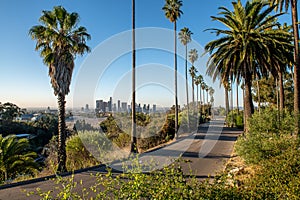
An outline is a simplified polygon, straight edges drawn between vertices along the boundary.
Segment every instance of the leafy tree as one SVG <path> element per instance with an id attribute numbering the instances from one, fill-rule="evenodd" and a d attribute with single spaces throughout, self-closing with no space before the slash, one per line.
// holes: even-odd
<path id="1" fill-rule="evenodd" d="M 187 116 L 188 130 L 190 129 L 189 112 L 189 103 L 188 86 L 188 75 L 187 58 L 187 45 L 190 41 L 191 43 L 191 36 L 193 33 L 188 29 L 190 28 L 185 27 L 181 29 L 179 33 L 179 38 L 181 42 L 185 47 L 185 70 L 186 88 L 187 105 L 187 109 L 188 113 Z"/>
<path id="2" fill-rule="evenodd" d="M 174 85 L 175 89 L 175 134 L 176 132 L 175 137 L 176 139 L 178 136 L 177 132 L 178 128 L 178 106 L 177 87 L 177 36 L 176 32 L 177 28 L 177 24 L 176 24 L 178 17 L 179 19 L 182 13 L 183 13 L 180 9 L 180 8 L 182 5 L 182 1 L 180 0 L 165 0 L 165 4 L 162 9 L 165 11 L 165 17 L 169 19 L 171 23 L 174 23 L 174 65 L 175 81 Z"/>
<path id="3" fill-rule="evenodd" d="M 222 37 L 208 43 L 205 47 L 206 51 L 212 54 L 211 55 L 208 64 L 208 74 L 211 74 L 214 78 L 220 74 L 222 79 L 237 79 L 238 83 L 243 77 L 245 90 L 244 101 L 245 106 L 244 107 L 246 120 L 251 117 L 254 110 L 251 91 L 253 78 L 257 73 L 264 74 L 269 71 L 271 57 L 270 53 L 272 48 L 283 45 L 286 49 L 290 48 L 289 38 L 290 34 L 283 30 L 278 28 L 279 24 L 275 19 L 283 13 L 272 15 L 272 12 L 275 6 L 268 7 L 267 3 L 263 1 L 248 1 L 244 7 L 240 0 L 232 3 L 233 7 L 233 12 L 224 7 L 219 8 L 221 17 L 212 17 L 212 19 L 220 22 L 226 26 L 226 29 L 209 29 L 218 35 L 222 35 Z"/>
<path id="4" fill-rule="evenodd" d="M 15 178 L 19 175 L 24 174 L 31 174 L 37 171 L 39 166 L 34 160 L 37 156 L 36 153 L 29 150 L 30 145 L 28 139 L 24 138 L 19 139 L 15 135 L 11 135 L 4 137 L 0 136 L 0 175 L 1 181 L 6 181 L 6 180 Z"/>
<path id="5" fill-rule="evenodd" d="M 69 87 L 71 83 L 72 74 L 74 67 L 74 59 L 77 54 L 82 55 L 86 52 L 90 52 L 90 48 L 86 44 L 86 40 L 90 40 L 90 36 L 87 32 L 86 28 L 81 26 L 78 27 L 79 16 L 76 12 L 69 13 L 61 6 L 55 6 L 52 11 L 43 11 L 43 15 L 39 19 L 42 25 L 37 25 L 32 27 L 29 32 L 30 36 L 36 41 L 36 50 L 40 50 L 40 54 L 43 59 L 44 63 L 48 66 L 52 87 L 54 90 L 54 95 L 58 97 L 58 106 L 59 110 L 58 119 L 58 127 L 59 131 L 58 144 L 58 172 L 62 172 L 66 171 L 66 146 L 65 148 L 66 136 L 65 111 L 65 97 L 69 92 Z"/>
<path id="6" fill-rule="evenodd" d="M 11 123 L 15 117 L 19 116 L 23 113 L 21 109 L 16 105 L 12 103 L 8 102 L 3 104 L 2 105 L 0 101 L 0 115 L 2 119 L 5 123 Z"/>

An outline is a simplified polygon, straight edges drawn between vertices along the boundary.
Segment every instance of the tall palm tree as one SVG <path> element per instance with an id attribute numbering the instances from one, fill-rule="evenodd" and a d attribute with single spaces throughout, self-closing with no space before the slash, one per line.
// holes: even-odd
<path id="1" fill-rule="evenodd" d="M 300 120 L 298 120 L 298 116 L 300 111 L 300 62 L 299 41 L 299 36 L 298 17 L 297 4 L 297 0 L 268 0 L 272 7 L 277 11 L 277 10 L 282 11 L 283 9 L 288 10 L 289 5 L 291 5 L 292 24 L 293 28 L 294 42 L 294 65 L 295 63 L 294 72 L 294 110 L 296 117 L 297 129 L 298 135 L 299 133 L 299 126 Z"/>
<path id="2" fill-rule="evenodd" d="M 201 84 L 202 94 L 203 100 L 203 104 L 205 104 L 205 90 L 206 86 L 207 86 L 205 82 L 202 82 Z"/>
<path id="3" fill-rule="evenodd" d="M 3 181 L 14 178 L 21 174 L 27 173 L 33 173 L 38 171 L 38 164 L 34 160 L 37 156 L 36 152 L 29 151 L 30 147 L 28 139 L 24 138 L 18 138 L 14 135 L 10 135 L 5 137 L 0 136 L 0 152 L 1 150 L 0 157 L 0 180 Z"/>
<path id="4" fill-rule="evenodd" d="M 214 88 L 213 87 L 209 87 L 210 103 L 211 101 L 212 103 L 211 99 L 212 99 L 215 92 Z"/>
<path id="5" fill-rule="evenodd" d="M 196 76 L 195 80 L 196 90 L 197 91 L 196 94 L 196 107 L 197 117 L 198 119 L 199 105 L 198 99 L 199 93 L 198 86 L 201 82 L 199 81 L 201 81 L 199 77 L 201 75 L 197 76 Z"/>
<path id="6" fill-rule="evenodd" d="M 177 20 L 183 13 L 180 9 L 180 8 L 182 5 L 182 1 L 180 0 L 165 0 L 165 4 L 162 9 L 165 11 L 165 17 L 169 19 L 171 23 L 174 23 L 174 68 L 175 82 L 174 87 L 175 85 L 175 138 L 179 137 L 178 136 L 177 132 L 178 130 L 178 106 L 177 87 L 177 34 L 176 32 L 177 28 L 177 23 L 176 25 Z"/>
<path id="7" fill-rule="evenodd" d="M 236 97 L 237 111 L 238 115 L 239 113 L 239 91 L 238 93 L 239 89 L 239 84 L 240 83 L 236 82 Z"/>
<path id="8" fill-rule="evenodd" d="M 226 116 L 228 115 L 229 111 L 229 96 L 228 92 L 229 94 L 230 85 L 228 81 L 224 81 L 223 84 L 225 92 L 224 91 L 225 95 L 224 94 L 225 102 L 225 110 Z"/>
<path id="9" fill-rule="evenodd" d="M 214 103 L 214 99 L 213 94 L 214 96 L 215 90 L 214 91 L 213 87 L 209 87 L 209 88 L 210 102 L 209 100 L 210 104 L 210 107 L 211 111 L 212 111 L 213 103 Z M 212 117 L 214 117 L 213 114 L 213 112 L 212 112 L 211 113 Z"/>
<path id="10" fill-rule="evenodd" d="M 206 51 L 211 53 L 208 65 L 208 74 L 213 74 L 214 78 L 221 73 L 222 79 L 234 77 L 238 82 L 243 78 L 245 82 L 244 86 L 245 90 L 244 106 L 246 122 L 254 111 L 251 90 L 253 77 L 258 73 L 262 74 L 269 71 L 271 57 L 270 55 L 270 51 L 274 46 L 281 45 L 289 46 L 288 41 L 284 41 L 284 38 L 289 37 L 287 32 L 277 28 L 279 25 L 275 19 L 282 14 L 278 14 L 272 15 L 272 11 L 275 7 L 274 6 L 268 7 L 268 3 L 261 1 L 247 1 L 245 6 L 243 6 L 240 0 L 237 1 L 232 3 L 234 10 L 232 11 L 224 7 L 219 8 L 221 17 L 212 17 L 212 19 L 220 22 L 226 26 L 225 30 L 219 29 L 209 29 L 222 36 L 222 37 L 208 43 L 205 47 Z"/>
<path id="11" fill-rule="evenodd" d="M 190 74 L 192 78 L 192 88 L 193 92 L 192 99 L 194 105 L 194 78 L 197 72 L 197 70 L 194 66 L 195 61 L 197 61 L 198 57 L 198 51 L 195 49 L 191 49 L 189 52 L 189 59 L 192 65 L 192 66 L 189 71 L 190 71 Z"/>
<path id="12" fill-rule="evenodd" d="M 138 153 L 137 143 L 136 130 L 136 100 L 135 83 L 136 57 L 135 38 L 135 0 L 132 0 L 132 124 L 131 143 L 131 148 L 130 152 L 133 153 Z"/>
<path id="13" fill-rule="evenodd" d="M 58 165 L 57 172 L 66 172 L 66 146 L 65 148 L 66 136 L 65 111 L 65 96 L 68 94 L 74 67 L 74 59 L 77 54 L 82 55 L 86 52 L 90 52 L 90 48 L 86 45 L 86 41 L 90 39 L 90 36 L 87 32 L 87 28 L 80 26 L 78 28 L 79 16 L 76 12 L 69 13 L 61 6 L 55 6 L 52 11 L 43 11 L 43 15 L 39 19 L 42 25 L 37 25 L 32 27 L 29 32 L 30 36 L 36 41 L 36 50 L 40 50 L 40 54 L 43 58 L 43 62 L 48 66 L 52 87 L 54 90 L 54 94 L 58 99 L 58 128 L 59 132 L 58 141 Z"/>
<path id="14" fill-rule="evenodd" d="M 200 98 L 199 102 L 200 106 L 199 108 L 200 114 L 201 117 L 202 113 L 202 96 L 201 87 L 202 83 L 204 83 L 203 77 L 200 73 L 197 77 L 197 79 L 199 83 L 198 86 L 199 84 L 199 91 L 200 97 L 198 98 Z"/>
<path id="15" fill-rule="evenodd" d="M 187 45 L 190 41 L 191 43 L 191 36 L 193 33 L 188 29 L 190 28 L 185 27 L 181 29 L 179 33 L 179 38 L 181 42 L 185 47 L 185 73 L 186 85 L 186 89 L 187 107 L 187 116 L 188 130 L 190 129 L 189 112 L 189 105 L 188 88 L 188 77 L 187 60 Z"/>
<path id="16" fill-rule="evenodd" d="M 194 91 L 195 79 L 197 75 L 197 71 L 198 72 L 196 68 L 194 66 L 193 64 L 189 70 L 190 75 L 192 79 L 192 97 L 193 107 L 195 103 L 194 102 Z"/>

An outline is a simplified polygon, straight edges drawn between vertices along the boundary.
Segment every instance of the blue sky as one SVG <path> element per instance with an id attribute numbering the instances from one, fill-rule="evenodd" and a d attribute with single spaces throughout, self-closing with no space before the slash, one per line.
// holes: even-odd
<path id="1" fill-rule="evenodd" d="M 85 26 L 92 37 L 88 44 L 92 49 L 91 53 L 77 58 L 71 86 L 71 92 L 67 98 L 67 107 L 80 107 L 88 104 L 94 108 L 96 99 L 108 100 L 110 95 L 127 102 L 131 98 L 121 93 L 128 90 L 121 82 L 126 80 L 129 85 L 131 64 L 131 54 L 127 53 L 120 55 L 110 62 L 109 66 L 101 66 L 100 62 L 94 66 L 105 67 L 103 73 L 98 76 L 97 83 L 92 86 L 92 94 L 85 95 L 91 97 L 80 100 L 75 99 L 85 94 L 75 94 L 78 87 L 78 81 L 91 57 L 100 57 L 105 55 L 95 55 L 98 48 L 120 36 L 123 32 L 131 29 L 131 0 L 89 0 L 85 1 L 73 0 L 56 0 L 46 1 L 28 0 L 24 1 L 18 0 L 0 0 L 0 23 L 2 27 L 0 42 L 0 65 L 1 69 L 0 78 L 0 102 L 12 102 L 22 107 L 56 107 L 56 98 L 51 87 L 47 67 L 43 64 L 38 52 L 34 51 L 35 43 L 28 35 L 28 31 L 33 25 L 37 25 L 42 10 L 52 10 L 53 6 L 62 5 L 70 12 L 77 12 L 80 16 L 80 25 Z M 217 15 L 219 6 L 231 7 L 231 1 L 226 0 L 212 0 L 208 1 L 198 0 L 184 0 L 182 9 L 183 13 L 177 24 L 178 30 L 186 26 L 193 32 L 192 39 L 198 45 L 202 46 L 217 37 L 208 31 L 203 31 L 208 28 L 219 27 L 220 23 L 212 22 L 210 16 Z M 171 52 L 157 49 L 140 49 L 137 53 L 137 67 L 141 67 L 140 77 L 156 77 L 156 79 L 165 79 L 173 84 L 173 56 Z M 165 2 L 164 0 L 136 0 L 136 28 L 152 27 L 156 29 L 164 28 L 172 32 L 173 26 L 165 16 L 162 8 Z M 172 88 L 163 87 L 158 84 L 141 83 L 137 95 L 137 100 L 142 103 L 158 104 L 164 106 L 169 106 L 173 104 Z M 205 81 L 215 89 L 215 105 L 224 105 L 223 89 L 219 87 L 219 83 L 213 83 L 209 77 L 205 76 Z M 117 48 L 122 48 L 127 45 L 131 45 L 130 38 L 126 38 L 122 44 L 106 48 L 106 52 L 114 53 Z M 182 106 L 185 102 L 185 93 L 183 85 L 179 79 L 179 101 Z M 195 64 L 201 74 L 205 75 L 205 56 Z M 184 59 L 179 58 L 178 63 L 179 76 L 184 76 Z M 144 35 L 137 35 L 138 40 L 145 41 Z M 157 36 L 157 41 L 166 42 L 162 37 Z M 286 15 L 281 20 L 290 20 L 290 16 Z M 183 47 L 179 42 L 178 47 L 181 52 Z M 146 67 L 157 71 L 147 71 Z M 203 50 L 198 49 L 200 55 Z M 169 49 L 173 48 L 172 42 Z"/>

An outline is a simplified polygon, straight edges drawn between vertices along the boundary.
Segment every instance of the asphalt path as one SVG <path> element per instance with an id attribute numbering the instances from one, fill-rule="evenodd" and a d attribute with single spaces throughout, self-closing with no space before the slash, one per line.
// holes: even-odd
<path id="1" fill-rule="evenodd" d="M 191 175 L 191 174 L 200 179 L 212 178 L 219 172 L 223 170 L 227 161 L 231 156 L 234 144 L 238 136 L 242 131 L 237 129 L 224 127 L 224 117 L 217 117 L 210 122 L 211 123 L 202 124 L 196 133 L 184 134 L 175 141 L 167 145 L 142 154 L 138 158 L 141 165 L 145 164 L 145 167 L 141 169 L 145 172 L 159 169 L 170 164 L 179 159 L 183 170 L 184 174 Z M 25 194 L 31 191 L 36 191 L 36 188 L 40 188 L 42 192 L 52 190 L 58 192 L 61 185 L 57 185 L 53 179 L 49 180 L 39 181 L 38 182 L 30 181 L 32 183 L 22 184 L 17 184 L 11 187 L 0 187 L 0 200 L 29 199 L 41 199 L 40 195 L 34 194 L 29 197 Z M 96 179 L 92 175 L 100 172 L 105 174 L 105 169 L 104 165 L 99 167 L 95 167 L 88 170 L 84 170 L 74 175 L 74 181 L 78 183 L 82 182 L 84 185 L 77 184 L 77 190 L 80 192 L 83 187 L 87 188 L 95 183 Z M 110 166 L 115 172 L 119 172 L 123 171 L 124 164 L 126 169 L 130 169 L 133 165 L 130 160 L 123 162 L 113 162 Z M 149 163 L 152 163 L 151 168 L 147 167 Z"/>

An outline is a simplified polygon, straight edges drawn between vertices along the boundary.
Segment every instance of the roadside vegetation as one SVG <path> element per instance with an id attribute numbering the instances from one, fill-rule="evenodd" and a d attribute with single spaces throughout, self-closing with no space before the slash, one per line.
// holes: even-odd
<path id="1" fill-rule="evenodd" d="M 146 199 L 150 198 L 163 199 L 179 199 L 183 198 L 188 199 L 297 199 L 300 195 L 300 158 L 299 143 L 297 137 L 293 136 L 294 122 L 292 119 L 292 114 L 286 113 L 280 118 L 281 122 L 278 121 L 278 113 L 276 109 L 268 108 L 261 110 L 260 114 L 256 111 L 249 122 L 249 132 L 239 137 L 235 147 L 235 152 L 236 156 L 232 159 L 238 159 L 238 162 L 229 162 L 225 171 L 210 180 L 200 181 L 192 174 L 188 175 L 184 174 L 179 164 L 181 162 L 176 162 L 166 168 L 146 174 L 141 172 L 143 167 L 136 157 L 132 158 L 132 167 L 125 173 L 118 174 L 112 173 L 108 168 L 108 173 L 100 173 L 90 178 L 95 180 L 95 184 L 90 188 L 83 188 L 81 192 L 74 192 L 75 187 L 81 187 L 85 184 L 81 182 L 77 182 L 72 178 L 60 178 L 57 180 L 58 192 L 57 197 L 55 191 L 27 191 L 30 194 L 38 195 L 46 199 L 59 198 L 61 194 L 77 199 L 84 199 L 92 196 L 98 199 Z M 154 163 L 148 163 L 148 167 L 156 164 Z"/>

